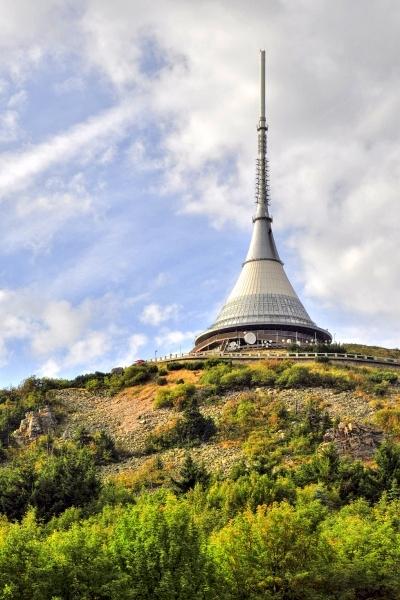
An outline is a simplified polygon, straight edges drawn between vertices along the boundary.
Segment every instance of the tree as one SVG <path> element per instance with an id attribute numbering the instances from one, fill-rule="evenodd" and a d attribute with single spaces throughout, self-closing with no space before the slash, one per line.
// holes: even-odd
<path id="1" fill-rule="evenodd" d="M 192 518 L 187 504 L 171 496 L 162 501 L 159 497 L 143 496 L 136 506 L 128 508 L 116 526 L 111 549 L 114 560 L 126 577 L 129 595 L 122 597 L 131 600 L 210 600 L 222 597 L 217 593 L 213 565 L 205 550 L 199 530 Z M 121 598 L 117 595 L 110 597 Z"/>
<path id="2" fill-rule="evenodd" d="M 210 477 L 203 464 L 199 465 L 193 459 L 189 452 L 187 453 L 182 466 L 179 472 L 180 479 L 178 480 L 172 479 L 173 487 L 178 493 L 185 493 L 199 484 L 205 486 L 208 484 Z"/>
<path id="3" fill-rule="evenodd" d="M 91 452 L 87 448 L 77 449 L 72 446 L 65 446 L 60 449 L 44 463 L 36 478 L 33 488 L 30 503 L 37 508 L 38 516 L 46 520 L 72 506 L 79 507 L 96 498 L 100 489 L 100 482 Z"/>
<path id="4" fill-rule="evenodd" d="M 378 468 L 378 476 L 381 482 L 382 488 L 386 490 L 391 489 L 394 483 L 400 484 L 400 445 L 387 441 L 382 444 L 375 454 L 375 458 Z"/>
<path id="5" fill-rule="evenodd" d="M 203 441 L 207 441 L 215 434 L 216 428 L 212 419 L 208 417 L 204 417 L 200 411 L 197 403 L 195 399 L 193 399 L 189 406 L 184 409 L 182 418 L 177 421 L 176 428 L 176 438 L 179 444 L 192 445 Z"/>

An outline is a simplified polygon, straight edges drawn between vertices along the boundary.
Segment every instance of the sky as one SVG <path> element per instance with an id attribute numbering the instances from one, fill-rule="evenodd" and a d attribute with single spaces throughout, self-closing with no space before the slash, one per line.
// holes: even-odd
<path id="1" fill-rule="evenodd" d="M 62 377 L 129 364 L 136 360 L 191 349 L 195 335 L 210 326 L 237 277 L 249 243 L 254 202 L 254 179 L 257 144 L 259 49 L 266 48 L 271 204 L 276 241 L 288 275 L 314 321 L 334 334 L 336 340 L 399 347 L 400 343 L 399 227 L 400 221 L 400 68 L 400 4 L 395 0 L 268 0 L 158 1 L 154 4 L 137 0 L 0 0 L 0 386 L 12 385 L 31 375 Z"/>

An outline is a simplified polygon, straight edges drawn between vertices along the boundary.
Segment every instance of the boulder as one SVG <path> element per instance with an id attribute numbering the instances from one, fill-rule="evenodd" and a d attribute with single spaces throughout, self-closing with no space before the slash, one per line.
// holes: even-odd
<path id="1" fill-rule="evenodd" d="M 324 442 L 330 442 L 334 443 L 338 450 L 339 454 L 349 456 L 354 459 L 365 459 L 372 458 L 376 450 L 382 442 L 384 438 L 383 432 L 367 425 L 353 422 L 340 422 L 337 426 L 326 431 L 324 438 Z"/>
<path id="2" fill-rule="evenodd" d="M 19 428 L 14 433 L 15 439 L 19 442 L 27 442 L 32 441 L 41 435 L 53 432 L 57 424 L 56 419 L 49 406 L 34 411 L 30 411 L 25 414 L 25 418 L 21 420 Z"/>

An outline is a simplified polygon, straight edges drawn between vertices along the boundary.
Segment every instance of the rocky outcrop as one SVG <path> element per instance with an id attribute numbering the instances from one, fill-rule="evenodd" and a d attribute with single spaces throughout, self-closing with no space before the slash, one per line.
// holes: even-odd
<path id="1" fill-rule="evenodd" d="M 372 458 L 376 450 L 383 440 L 384 436 L 382 431 L 373 428 L 369 426 L 357 423 L 348 423 L 340 422 L 337 426 L 326 431 L 324 438 L 324 442 L 331 442 L 335 444 L 339 454 L 348 456 L 354 459 L 367 459 Z"/>
<path id="2" fill-rule="evenodd" d="M 52 433 L 55 429 L 56 425 L 56 419 L 49 406 L 45 406 L 45 407 L 36 411 L 30 411 L 26 413 L 25 418 L 21 420 L 19 428 L 14 432 L 14 436 L 17 441 L 21 443 L 25 442 L 29 442 L 37 439 L 40 435 Z"/>

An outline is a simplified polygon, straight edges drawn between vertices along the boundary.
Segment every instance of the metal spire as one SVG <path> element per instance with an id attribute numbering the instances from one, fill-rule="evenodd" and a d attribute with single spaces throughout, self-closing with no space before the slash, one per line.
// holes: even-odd
<path id="1" fill-rule="evenodd" d="M 266 122 L 265 107 L 265 50 L 260 50 L 260 116 L 257 129 L 258 133 L 258 157 L 256 163 L 257 167 L 256 176 L 256 196 L 257 210 L 254 219 L 264 218 L 269 217 L 268 211 L 269 199 L 268 171 L 267 148 L 267 136 L 268 126 Z"/>
<path id="2" fill-rule="evenodd" d="M 248 252 L 244 263 L 255 260 L 273 260 L 281 262 L 275 243 L 272 231 L 272 218 L 269 214 L 268 208 L 269 204 L 268 167 L 267 152 L 267 136 L 268 126 L 266 122 L 265 109 L 265 50 L 260 50 L 260 116 L 257 128 L 258 134 L 258 155 L 256 163 L 257 167 L 256 182 L 256 212 L 253 218 L 253 233 Z"/>

